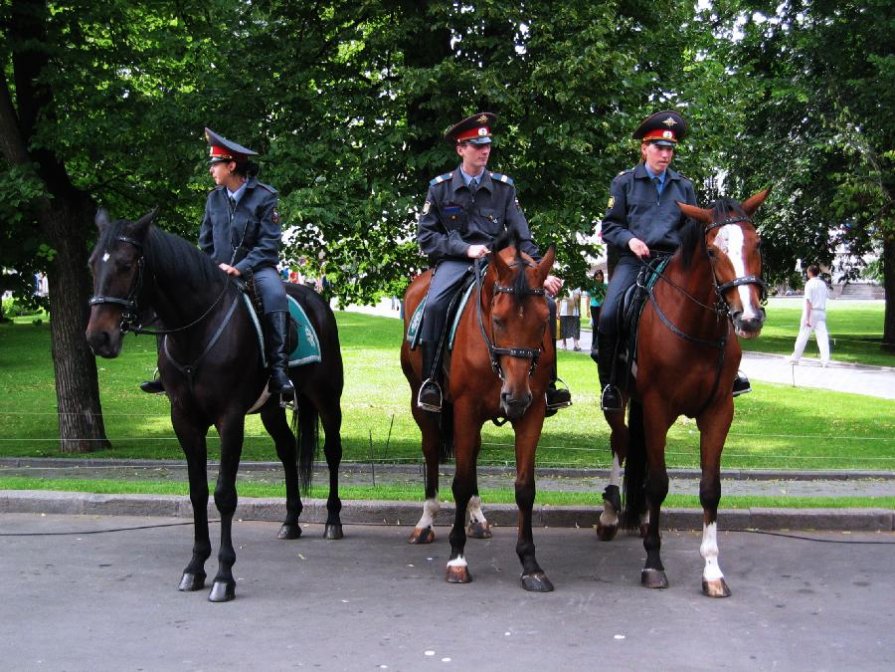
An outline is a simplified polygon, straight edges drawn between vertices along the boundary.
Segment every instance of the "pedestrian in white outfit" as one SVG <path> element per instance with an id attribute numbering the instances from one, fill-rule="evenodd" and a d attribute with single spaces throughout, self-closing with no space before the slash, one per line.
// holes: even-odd
<path id="1" fill-rule="evenodd" d="M 798 364 L 808 341 L 811 331 L 814 331 L 819 351 L 822 366 L 827 366 L 830 360 L 830 353 L 828 335 L 826 323 L 826 305 L 828 294 L 827 286 L 819 276 L 819 267 L 815 265 L 810 265 L 807 270 L 808 279 L 804 289 L 805 302 L 803 312 L 800 331 L 795 344 L 793 353 L 789 361 L 794 364 Z"/>

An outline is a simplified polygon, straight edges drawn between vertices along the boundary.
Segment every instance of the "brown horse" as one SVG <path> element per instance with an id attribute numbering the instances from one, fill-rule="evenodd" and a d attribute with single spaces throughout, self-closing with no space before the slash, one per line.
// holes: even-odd
<path id="1" fill-rule="evenodd" d="M 627 427 L 623 413 L 604 413 L 610 426 L 613 461 L 611 481 L 604 494 L 604 507 L 597 530 L 601 540 L 613 539 L 619 522 L 618 472 L 624 460 L 626 503 L 622 521 L 627 526 L 641 525 L 647 557 L 640 581 L 649 588 L 664 588 L 669 585 L 660 556 L 660 509 L 669 489 L 665 458 L 666 432 L 680 415 L 695 418 L 700 434 L 701 471 L 700 498 L 704 513 L 703 536 L 700 551 L 705 561 L 702 584 L 704 594 L 717 598 L 731 595 L 718 564 L 717 511 L 721 495 L 720 457 L 734 414 L 732 387 L 742 356 L 737 337 L 752 338 L 759 336 L 765 316 L 762 306 L 766 288 L 761 276 L 760 238 L 750 218 L 769 193 L 766 189 L 740 204 L 724 198 L 708 209 L 677 203 L 690 220 L 682 233 L 682 244 L 652 287 L 640 319 L 636 343 L 636 374 L 622 398 L 632 401 Z"/>
<path id="2" fill-rule="evenodd" d="M 492 253 L 484 277 L 477 273 L 476 287 L 459 320 L 452 349 L 445 361 L 445 398 L 441 415 L 419 409 L 415 402 L 423 378 L 420 351 L 411 349 L 406 338 L 401 351 L 402 367 L 411 387 L 411 410 L 422 434 L 422 448 L 426 464 L 426 501 L 424 513 L 411 538 L 411 543 L 428 543 L 434 539 L 431 528 L 437 507 L 439 457 L 445 458 L 452 446 L 456 466 L 452 489 L 457 511 L 450 536 L 451 552 L 445 579 L 451 583 L 469 583 L 472 579 L 464 553 L 467 535 L 464 525 L 469 503 L 477 504 L 476 462 L 481 448 L 481 426 L 487 421 L 509 420 L 515 432 L 516 470 L 515 495 L 519 513 L 517 550 L 523 569 L 521 580 L 525 590 L 547 592 L 554 588 L 537 562 L 532 534 L 532 513 L 535 494 L 535 455 L 545 415 L 547 383 L 556 356 L 548 325 L 549 310 L 543 285 L 555 259 L 552 247 L 538 264 L 518 250 L 517 240 L 513 246 Z M 428 290 L 431 277 L 430 270 L 415 279 L 405 294 L 405 330 Z"/>

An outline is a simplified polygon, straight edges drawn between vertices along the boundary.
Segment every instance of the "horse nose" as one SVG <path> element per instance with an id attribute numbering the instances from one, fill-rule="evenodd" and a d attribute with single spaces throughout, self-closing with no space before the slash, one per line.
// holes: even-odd
<path id="1" fill-rule="evenodd" d="M 507 418 L 511 420 L 515 420 L 519 418 L 523 415 L 530 405 L 532 400 L 532 395 L 529 391 L 522 395 L 515 395 L 510 392 L 503 391 L 501 394 L 501 405 Z"/>
<path id="2" fill-rule="evenodd" d="M 89 345 L 94 354 L 103 357 L 114 357 L 116 353 L 112 343 L 112 339 L 110 333 L 105 330 L 87 330 L 86 334 L 86 338 Z"/>

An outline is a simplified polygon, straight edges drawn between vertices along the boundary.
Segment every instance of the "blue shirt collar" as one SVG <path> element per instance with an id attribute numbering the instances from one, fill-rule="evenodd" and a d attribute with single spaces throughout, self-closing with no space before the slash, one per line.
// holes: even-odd
<path id="1" fill-rule="evenodd" d="M 460 167 L 459 171 L 465 185 L 468 186 L 473 179 L 477 180 L 480 186 L 482 182 L 485 174 L 485 170 L 479 176 L 473 176 L 469 175 Z"/>
<path id="2" fill-rule="evenodd" d="M 244 193 L 248 182 L 246 181 L 234 192 L 230 192 L 229 189 L 227 190 L 228 194 L 228 197 L 232 199 L 238 203 Z"/>

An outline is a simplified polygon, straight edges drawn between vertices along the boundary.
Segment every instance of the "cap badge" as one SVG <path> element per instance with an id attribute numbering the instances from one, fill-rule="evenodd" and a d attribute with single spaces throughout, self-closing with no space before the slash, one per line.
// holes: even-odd
<path id="1" fill-rule="evenodd" d="M 662 123 L 670 128 L 671 127 L 672 127 L 678 124 L 677 123 L 672 116 L 667 117 Z"/>
<path id="2" fill-rule="evenodd" d="M 488 116 L 483 114 L 477 118 L 477 122 L 480 124 L 486 124 L 488 121 Z"/>

